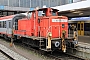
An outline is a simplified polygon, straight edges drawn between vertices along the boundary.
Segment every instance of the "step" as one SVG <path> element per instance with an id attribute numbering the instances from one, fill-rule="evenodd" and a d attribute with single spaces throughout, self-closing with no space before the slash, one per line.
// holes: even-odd
<path id="1" fill-rule="evenodd" d="M 45 42 L 43 41 L 38 41 L 41 42 Z"/>

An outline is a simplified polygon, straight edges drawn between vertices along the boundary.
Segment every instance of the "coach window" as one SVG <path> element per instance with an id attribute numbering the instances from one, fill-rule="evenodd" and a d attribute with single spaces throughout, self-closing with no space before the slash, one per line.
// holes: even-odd
<path id="1" fill-rule="evenodd" d="M 3 29 L 4 27 L 4 20 L 3 22 Z"/>
<path id="2" fill-rule="evenodd" d="M 4 28 L 6 28 L 6 20 L 4 23 Z"/>
<path id="3" fill-rule="evenodd" d="M 1 28 L 3 28 L 3 21 L 1 21 Z"/>
<path id="4" fill-rule="evenodd" d="M 0 29 L 1 27 L 1 21 L 0 23 Z"/>
<path id="5" fill-rule="evenodd" d="M 6 28 L 6 21 L 3 21 L 3 28 Z"/>
<path id="6" fill-rule="evenodd" d="M 9 28 L 11 28 L 11 22 L 9 22 Z"/>

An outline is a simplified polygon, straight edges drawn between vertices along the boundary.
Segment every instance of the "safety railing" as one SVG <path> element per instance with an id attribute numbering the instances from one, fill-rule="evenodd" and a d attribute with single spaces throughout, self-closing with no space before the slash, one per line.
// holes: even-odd
<path id="1" fill-rule="evenodd" d="M 78 30 L 73 30 L 75 29 L 68 28 L 68 38 L 74 38 L 75 34 L 77 38 L 78 40 Z"/>

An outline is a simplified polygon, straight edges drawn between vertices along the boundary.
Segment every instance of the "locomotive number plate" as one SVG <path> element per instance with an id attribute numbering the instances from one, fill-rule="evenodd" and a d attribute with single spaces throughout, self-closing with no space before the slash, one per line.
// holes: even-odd
<path id="1" fill-rule="evenodd" d="M 52 22 L 67 22 L 67 20 L 65 19 L 52 19 Z"/>

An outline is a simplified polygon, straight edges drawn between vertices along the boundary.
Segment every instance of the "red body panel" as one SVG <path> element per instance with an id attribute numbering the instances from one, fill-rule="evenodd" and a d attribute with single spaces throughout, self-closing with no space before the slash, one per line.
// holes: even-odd
<path id="1" fill-rule="evenodd" d="M 49 29 L 49 23 L 48 25 L 49 18 L 43 18 L 42 20 L 41 18 L 40 25 L 40 36 L 42 37 L 46 37 L 49 30 L 48 27 Z"/>
<path id="2" fill-rule="evenodd" d="M 69 20 L 67 18 L 63 16 L 62 18 L 55 17 L 47 18 L 45 17 L 40 20 L 40 23 L 37 22 L 37 21 L 30 19 L 32 20 L 28 20 L 27 18 L 19 20 L 18 23 L 18 31 L 15 31 L 15 34 L 23 35 L 32 36 L 37 36 L 38 38 L 39 34 L 41 37 L 47 37 L 47 35 L 50 31 L 52 34 L 52 38 L 61 38 L 62 36 L 62 32 L 63 30 L 66 31 L 66 38 L 68 35 L 68 24 L 67 20 Z M 64 25 L 64 27 L 61 26 Z M 40 34 L 39 33 L 40 30 Z"/>
<path id="3" fill-rule="evenodd" d="M 32 29 L 31 25 L 32 27 L 31 20 L 29 20 L 26 18 L 24 19 L 20 19 L 18 22 L 18 30 L 15 30 L 14 34 L 25 35 L 31 36 L 32 30 Z"/>
<path id="4" fill-rule="evenodd" d="M 66 31 L 66 38 L 68 35 L 68 24 L 67 20 L 69 19 L 65 18 L 64 19 L 64 15 L 62 18 L 57 18 L 59 17 L 53 18 L 54 17 L 48 18 L 43 18 L 40 23 L 40 28 L 41 26 L 40 32 L 42 37 L 46 37 L 49 31 L 50 32 L 52 33 L 52 38 L 58 38 L 62 36 L 62 32 L 63 30 Z M 65 27 L 62 27 L 62 23 L 64 26 Z"/>

